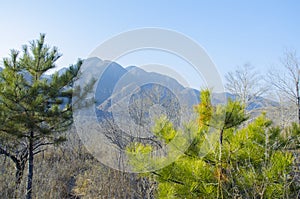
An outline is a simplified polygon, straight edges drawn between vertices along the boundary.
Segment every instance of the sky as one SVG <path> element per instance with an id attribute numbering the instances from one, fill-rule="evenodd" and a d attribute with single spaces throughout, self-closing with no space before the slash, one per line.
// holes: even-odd
<path id="1" fill-rule="evenodd" d="M 213 61 L 222 77 L 227 73 L 248 62 L 264 74 L 271 66 L 276 65 L 286 49 L 292 49 L 297 50 L 300 56 L 300 1 L 283 0 L 247 1 L 230 0 L 194 1 L 190 0 L 184 1 L 165 1 L 161 0 L 143 1 L 134 0 L 120 1 L 94 1 L 90 0 L 84 1 L 29 1 L 0 1 L 0 58 L 7 57 L 11 49 L 21 49 L 22 44 L 28 44 L 28 42 L 39 37 L 39 33 L 46 33 L 46 41 L 49 45 L 58 47 L 63 56 L 56 64 L 61 67 L 75 63 L 78 58 L 87 58 L 95 48 L 108 39 L 123 32 L 146 27 L 164 28 L 178 32 L 185 35 L 202 46 Z M 141 63 L 136 57 L 141 57 L 141 53 L 120 61 L 122 65 L 137 65 Z"/>

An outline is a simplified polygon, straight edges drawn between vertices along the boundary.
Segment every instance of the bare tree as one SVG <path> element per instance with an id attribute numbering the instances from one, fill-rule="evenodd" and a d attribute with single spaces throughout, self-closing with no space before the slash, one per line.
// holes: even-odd
<path id="1" fill-rule="evenodd" d="M 255 68 L 248 63 L 247 63 L 242 66 L 238 66 L 236 70 L 234 72 L 230 72 L 225 75 L 226 82 L 225 87 L 227 91 L 234 95 L 239 100 L 247 106 L 247 108 L 255 106 L 259 99 L 259 98 L 263 96 L 267 89 L 263 81 L 265 81 L 264 80 L 260 74 L 255 70 Z M 253 107 L 256 108 L 258 107 Z"/>
<path id="2" fill-rule="evenodd" d="M 270 107 L 268 110 L 268 116 L 274 123 L 279 125 L 280 127 L 284 129 L 289 126 L 290 126 L 291 122 L 295 121 L 295 120 L 297 113 L 295 110 L 295 104 L 286 99 L 286 97 L 282 95 L 282 94 L 278 92 L 274 92 L 272 95 L 276 101 L 277 102 L 276 106 Z"/>
<path id="3" fill-rule="evenodd" d="M 297 115 L 297 120 L 300 125 L 300 87 L 299 83 L 300 79 L 300 63 L 295 50 L 290 50 L 285 52 L 283 57 L 280 60 L 280 69 L 274 69 L 270 70 L 268 75 L 270 84 L 272 85 L 274 89 L 278 92 L 286 99 L 286 103 L 288 103 L 292 102 L 295 106 L 295 115 Z"/>

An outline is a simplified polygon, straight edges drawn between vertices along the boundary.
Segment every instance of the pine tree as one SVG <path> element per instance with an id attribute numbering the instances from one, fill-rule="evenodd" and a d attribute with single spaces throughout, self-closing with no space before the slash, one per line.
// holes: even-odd
<path id="1" fill-rule="evenodd" d="M 72 111 L 71 107 L 72 87 L 73 80 L 77 75 L 81 64 L 81 60 L 75 65 L 70 66 L 68 70 L 63 74 L 53 73 L 50 79 L 45 78 L 45 73 L 54 68 L 56 61 L 62 56 L 55 47 L 51 48 L 44 43 L 45 35 L 41 34 L 39 39 L 31 42 L 29 45 L 24 45 L 22 53 L 12 49 L 10 58 L 3 59 L 4 69 L 0 73 L 0 154 L 4 154 L 12 160 L 16 167 L 16 188 L 18 188 L 23 175 L 26 163 L 28 163 L 27 188 L 26 199 L 32 198 L 32 187 L 34 160 L 34 156 L 44 150 L 47 145 L 57 144 L 65 140 L 63 132 L 68 129 L 72 122 Z"/>
<path id="2" fill-rule="evenodd" d="M 284 198 L 293 197 L 292 189 L 295 183 L 291 171 L 293 160 L 292 154 L 286 150 L 286 140 L 282 134 L 280 129 L 272 126 L 272 122 L 266 118 L 265 113 L 258 117 L 247 125 L 241 125 L 247 118 L 243 105 L 236 101 L 229 101 L 224 105 L 212 106 L 209 91 L 201 91 L 201 103 L 195 108 L 198 115 L 197 124 L 193 123 L 186 125 L 184 132 L 193 131 L 194 138 L 189 148 L 172 163 L 164 168 L 145 174 L 158 183 L 157 193 L 159 198 L 274 198 Z M 143 158 L 148 156 L 142 155 L 151 153 L 152 147 L 141 143 L 137 143 L 129 147 L 131 163 L 135 168 L 140 168 L 146 164 L 154 164 L 156 163 Z M 176 132 L 171 123 L 166 123 L 166 121 L 158 121 L 157 126 L 160 127 L 153 131 L 157 137 L 161 138 L 162 142 L 169 142 L 176 137 Z M 208 135 L 216 142 L 210 142 L 210 149 L 204 153 L 202 152 L 207 141 Z M 160 125 L 160 123 L 166 124 L 168 125 Z"/>

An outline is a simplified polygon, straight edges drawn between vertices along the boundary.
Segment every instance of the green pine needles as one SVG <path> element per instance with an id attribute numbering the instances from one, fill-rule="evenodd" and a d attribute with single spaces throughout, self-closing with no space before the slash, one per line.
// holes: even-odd
<path id="1" fill-rule="evenodd" d="M 166 167 L 145 174 L 158 183 L 157 192 L 158 198 L 213 198 L 293 198 L 297 197 L 295 194 L 299 188 L 296 183 L 292 169 L 294 157 L 290 151 L 290 136 L 284 135 L 283 131 L 276 127 L 272 126 L 272 122 L 263 114 L 247 124 L 244 124 L 248 117 L 245 113 L 244 106 L 239 102 L 230 100 L 224 105 L 213 106 L 210 101 L 210 93 L 207 89 L 201 92 L 201 102 L 195 109 L 198 115 L 197 123 L 191 122 L 192 125 L 187 125 L 186 131 L 194 131 L 195 137 L 190 146 L 178 159 Z M 164 142 L 170 142 L 170 139 L 174 138 L 174 130 L 171 124 L 168 124 L 158 132 L 153 132 Z M 139 143 L 130 147 L 129 150 L 139 153 L 150 153 L 152 148 L 150 146 Z M 203 154 L 203 145 L 211 129 L 216 138 L 207 153 Z M 137 169 L 144 163 L 140 156 L 130 156 L 132 165 Z M 294 126 L 291 135 L 295 134 L 299 128 Z M 293 143 L 294 149 L 297 144 Z M 155 164 L 153 161 L 148 164 Z"/>
<path id="2" fill-rule="evenodd" d="M 20 184 L 24 171 L 25 165 L 28 161 L 27 193 L 26 197 L 31 199 L 32 195 L 33 159 L 35 155 L 44 150 L 47 145 L 57 144 L 65 140 L 63 133 L 72 124 L 72 109 L 71 105 L 72 89 L 72 83 L 77 74 L 82 61 L 80 61 L 75 65 L 70 66 L 68 70 L 62 74 L 55 73 L 51 75 L 51 78 L 46 78 L 45 73 L 54 68 L 56 62 L 61 56 L 56 47 L 52 48 L 45 44 L 45 35 L 41 34 L 39 39 L 31 42 L 29 45 L 24 45 L 21 53 L 15 50 L 11 50 L 11 57 L 3 59 L 4 68 L 0 75 L 0 154 L 4 154 L 12 159 L 16 166 L 16 190 Z"/>

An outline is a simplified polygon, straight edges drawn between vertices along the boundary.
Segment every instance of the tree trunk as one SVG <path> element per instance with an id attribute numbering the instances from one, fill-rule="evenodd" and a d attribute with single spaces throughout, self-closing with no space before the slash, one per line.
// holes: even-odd
<path id="1" fill-rule="evenodd" d="M 24 172 L 26 161 L 21 160 L 17 160 L 15 163 L 16 168 L 15 179 L 15 189 L 14 198 L 19 198 L 19 192 L 20 184 L 21 184 Z"/>
<path id="2" fill-rule="evenodd" d="M 300 124 L 300 96 L 299 96 L 297 101 L 298 115 L 298 124 Z"/>
<path id="3" fill-rule="evenodd" d="M 296 81 L 296 98 L 297 96 L 296 102 L 297 108 L 298 110 L 298 114 L 297 112 L 298 116 L 298 124 L 300 124 L 300 95 L 299 91 L 300 93 L 299 86 L 299 76 L 298 79 Z"/>
<path id="4" fill-rule="evenodd" d="M 29 152 L 28 163 L 28 171 L 27 184 L 27 188 L 26 199 L 32 199 L 32 188 L 33 172 L 33 163 L 34 159 L 33 148 L 33 142 L 34 134 L 32 131 L 30 134 L 29 143 L 28 154 Z"/>
<path id="5" fill-rule="evenodd" d="M 223 133 L 224 129 L 222 128 L 220 132 L 219 143 L 219 158 L 218 162 L 219 160 L 218 171 L 219 169 L 218 174 L 218 187 L 217 198 L 219 199 L 219 198 L 223 199 L 222 181 L 222 174 L 223 176 L 222 172 L 223 168 L 222 167 L 222 151 L 223 137 Z"/>
<path id="6" fill-rule="evenodd" d="M 16 165 L 16 172 L 15 177 L 16 177 L 15 181 L 16 185 L 16 189 L 18 189 L 20 184 L 21 184 L 22 178 L 24 173 L 25 165 L 25 161 L 19 160 L 15 163 Z"/>
<path id="7" fill-rule="evenodd" d="M 8 157 L 14 162 L 16 170 L 15 177 L 15 193 L 17 194 L 19 188 L 23 177 L 25 166 L 27 159 L 26 160 L 27 156 L 26 151 L 23 153 L 18 157 L 17 155 L 13 155 L 8 151 L 3 148 L 0 147 L 0 155 L 3 154 L 7 157 Z M 16 197 L 17 199 L 17 196 Z"/>

